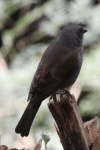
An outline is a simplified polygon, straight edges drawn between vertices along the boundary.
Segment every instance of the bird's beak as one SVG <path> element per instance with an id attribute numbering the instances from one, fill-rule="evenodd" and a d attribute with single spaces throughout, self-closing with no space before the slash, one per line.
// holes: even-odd
<path id="1" fill-rule="evenodd" d="M 85 29 L 84 28 L 83 33 L 89 32 Z"/>

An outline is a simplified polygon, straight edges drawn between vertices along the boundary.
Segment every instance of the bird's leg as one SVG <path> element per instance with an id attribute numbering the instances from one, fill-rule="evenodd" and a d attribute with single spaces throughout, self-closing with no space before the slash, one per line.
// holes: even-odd
<path id="1" fill-rule="evenodd" d="M 65 92 L 64 90 L 59 90 L 55 92 L 55 93 L 51 95 L 49 100 L 54 99 L 55 99 L 57 93 L 58 94 L 61 96 L 66 93 Z"/>
<path id="2" fill-rule="evenodd" d="M 72 99 L 73 94 L 72 96 L 71 93 L 66 89 L 62 90 L 59 90 L 55 92 L 55 93 L 51 95 L 49 100 L 49 102 L 52 98 L 56 104 L 56 99 L 57 101 L 56 97 L 56 94 L 59 94 L 60 96 L 60 98 L 65 94 L 69 95 Z"/>
<path id="3" fill-rule="evenodd" d="M 52 98 L 53 100 L 53 95 L 51 95 L 49 99 L 49 103 Z"/>
<path id="4" fill-rule="evenodd" d="M 68 94 L 71 98 L 72 97 L 71 93 L 66 89 L 62 90 L 59 90 L 55 93 L 58 94 L 60 95 L 61 98 L 64 94 Z"/>
<path id="5" fill-rule="evenodd" d="M 66 93 L 65 90 L 59 90 L 55 93 L 58 94 L 62 97 L 62 95 L 64 95 Z"/>
<path id="6" fill-rule="evenodd" d="M 52 99 L 53 99 L 55 104 L 57 103 L 56 93 L 55 93 L 51 95 L 49 101 Z"/>

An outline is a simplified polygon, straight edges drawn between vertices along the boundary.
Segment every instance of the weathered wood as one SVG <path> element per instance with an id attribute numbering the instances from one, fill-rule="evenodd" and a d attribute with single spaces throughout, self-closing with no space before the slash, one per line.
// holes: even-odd
<path id="1" fill-rule="evenodd" d="M 96 116 L 95 118 L 91 120 L 86 122 L 85 124 L 84 122 L 84 127 L 87 138 L 88 141 L 90 146 L 90 150 L 99 150 L 100 148 L 100 123 L 98 129 L 97 126 L 98 119 Z"/>
<path id="2" fill-rule="evenodd" d="M 78 111 L 76 102 L 74 96 L 67 93 L 65 95 L 61 97 L 56 95 L 53 97 L 53 101 L 50 101 L 48 105 L 49 108 L 55 120 L 57 125 L 55 125 L 56 129 L 61 141 L 62 145 L 64 149 L 65 150 L 89 150 L 89 146 L 88 141 L 86 137 L 84 129 L 83 124 L 79 111 Z"/>
<path id="3" fill-rule="evenodd" d="M 42 139 L 40 139 L 38 143 L 34 149 L 35 150 L 41 150 L 42 143 Z"/>

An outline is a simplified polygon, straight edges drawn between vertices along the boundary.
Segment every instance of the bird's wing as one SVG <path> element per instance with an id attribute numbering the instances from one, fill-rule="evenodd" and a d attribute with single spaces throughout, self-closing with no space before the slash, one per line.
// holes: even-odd
<path id="1" fill-rule="evenodd" d="M 67 56 L 54 65 L 44 77 L 39 80 L 40 82 L 37 88 L 37 89 L 39 93 L 42 97 L 47 97 L 53 93 L 54 91 L 58 90 L 60 86 L 65 80 L 65 79 L 69 79 L 71 75 L 73 75 L 75 69 L 77 68 L 78 64 L 78 52 L 76 51 L 74 51 L 70 54 L 72 55 Z"/>
<path id="2" fill-rule="evenodd" d="M 61 57 L 56 57 L 60 59 L 58 59 L 52 63 L 48 64 L 50 63 L 46 63 L 43 65 L 39 65 L 38 69 L 37 70 L 35 75 L 31 84 L 28 100 L 31 100 L 35 93 L 38 92 L 41 97 L 45 98 L 52 94 L 54 90 L 55 91 L 59 89 L 58 88 L 63 82 L 66 78 L 70 77 L 72 70 L 73 70 L 77 67 L 78 63 L 78 57 L 79 53 L 75 50 L 76 51 L 72 51 L 70 55 L 70 53 L 65 53 L 67 54 L 63 57 L 58 54 Z"/>
<path id="3" fill-rule="evenodd" d="M 39 81 L 42 70 L 43 66 L 40 65 L 39 64 L 36 72 L 31 83 L 31 84 L 28 97 L 27 101 L 31 100 L 34 95 L 35 95 L 36 91 Z"/>

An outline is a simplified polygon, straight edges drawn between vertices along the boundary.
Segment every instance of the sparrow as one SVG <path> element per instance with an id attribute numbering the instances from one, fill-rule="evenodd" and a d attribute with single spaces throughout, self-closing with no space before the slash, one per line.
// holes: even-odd
<path id="1" fill-rule="evenodd" d="M 84 49 L 82 44 L 83 40 L 83 34 L 88 31 L 85 28 L 78 24 L 74 23 L 68 23 L 62 30 L 55 41 L 48 46 L 43 55 L 41 59 L 35 74 L 32 81 L 29 92 L 28 99 L 29 102 L 18 124 L 15 129 L 15 133 L 20 133 L 22 137 L 27 136 L 29 135 L 30 129 L 33 121 L 41 105 L 43 100 L 44 100 L 51 95 L 52 95 L 58 91 L 69 87 L 74 84 L 79 74 L 82 65 L 83 57 L 83 49 Z"/>

